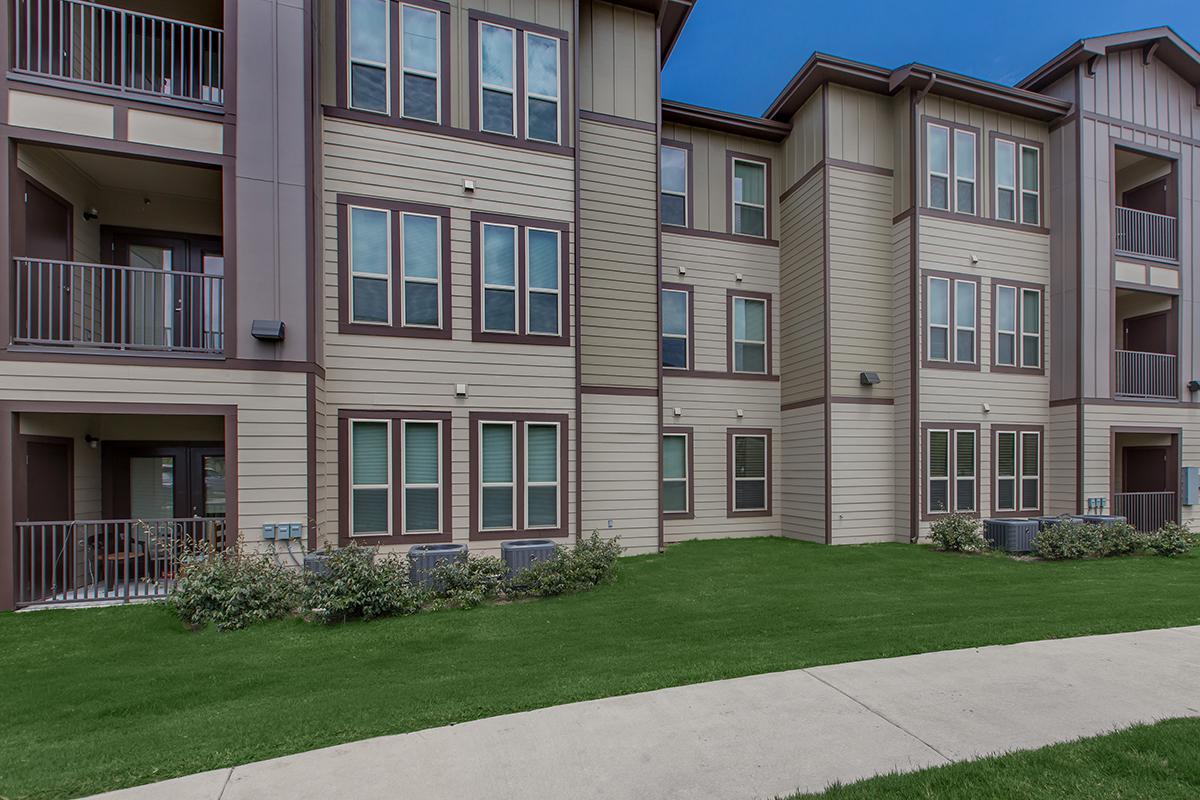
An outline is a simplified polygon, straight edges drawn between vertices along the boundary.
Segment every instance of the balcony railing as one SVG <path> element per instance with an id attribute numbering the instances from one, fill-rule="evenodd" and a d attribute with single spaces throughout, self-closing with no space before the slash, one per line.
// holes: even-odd
<path id="1" fill-rule="evenodd" d="M 214 354 L 224 352 L 224 285 L 222 276 L 180 271 L 20 258 L 14 261 L 15 328 L 13 338 L 15 344 L 124 350 L 164 351 Z"/>
<path id="2" fill-rule="evenodd" d="M 1116 371 L 1115 394 L 1120 397 L 1151 399 L 1176 399 L 1178 395 L 1177 366 L 1177 359 L 1176 355 L 1118 350 L 1116 354 Z"/>
<path id="3" fill-rule="evenodd" d="M 1162 527 L 1166 522 L 1178 522 L 1178 508 L 1175 492 L 1155 492 L 1116 493 L 1113 497 L 1113 513 L 1124 517 L 1138 530 L 1144 532 L 1153 532 Z"/>
<path id="4" fill-rule="evenodd" d="M 173 519 L 37 522 L 19 523 L 15 526 L 16 542 L 17 605 L 116 602 L 166 597 L 176 579 L 181 561 L 189 549 L 205 544 L 218 550 L 226 546 L 226 520 L 218 518 Z"/>
<path id="5" fill-rule="evenodd" d="M 14 71 L 125 92 L 218 106 L 223 104 L 223 33 L 220 29 L 107 6 L 83 0 L 12 0 L 14 13 L 11 29 Z"/>
<path id="6" fill-rule="evenodd" d="M 1178 260 L 1177 217 L 1117 206 L 1115 219 L 1116 227 L 1116 249 L 1118 253 L 1172 261 Z"/>

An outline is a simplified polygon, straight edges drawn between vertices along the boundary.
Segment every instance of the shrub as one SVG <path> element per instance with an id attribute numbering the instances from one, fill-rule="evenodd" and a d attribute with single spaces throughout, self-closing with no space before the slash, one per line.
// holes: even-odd
<path id="1" fill-rule="evenodd" d="M 514 576 L 509 582 L 507 593 L 515 597 L 546 597 L 582 591 L 604 583 L 610 582 L 615 578 L 616 566 L 621 550 L 619 539 L 604 540 L 594 530 L 589 537 L 580 541 L 571 549 L 556 547 L 554 558 L 538 562 Z"/>
<path id="2" fill-rule="evenodd" d="M 424 592 L 410 584 L 408 560 L 393 554 L 378 559 L 374 550 L 353 544 L 340 549 L 326 548 L 327 575 L 307 575 L 306 607 L 312 617 L 326 623 L 342 622 L 351 619 L 369 620 L 385 616 L 411 614 L 419 610 L 425 598 Z"/>
<path id="3" fill-rule="evenodd" d="M 434 608 L 473 608 L 498 597 L 503 589 L 507 568 L 502 559 L 488 556 L 448 561 L 439 564 L 429 573 L 435 597 Z"/>
<path id="4" fill-rule="evenodd" d="M 1098 555 L 1102 552 L 1102 526 L 1065 521 L 1057 523 L 1036 535 L 1032 542 L 1033 553 L 1045 559 L 1052 560 L 1078 559 Z"/>
<path id="5" fill-rule="evenodd" d="M 1172 522 L 1165 524 L 1162 528 L 1146 537 L 1146 547 L 1152 552 L 1158 555 L 1171 557 L 1189 554 L 1197 545 L 1197 537 L 1187 526 Z"/>
<path id="6" fill-rule="evenodd" d="M 1141 534 L 1131 525 L 1126 523 L 1100 525 L 1099 536 L 1099 547 L 1098 556 L 1120 556 L 1131 555 L 1143 550 L 1146 545 L 1146 537 Z"/>
<path id="7" fill-rule="evenodd" d="M 238 548 L 217 550 L 205 544 L 189 549 L 181 558 L 178 579 L 168 598 L 168 606 L 188 627 L 201 628 L 210 623 L 222 631 L 242 628 L 254 622 L 285 617 L 294 613 L 301 602 L 302 582 L 299 574 L 280 565 L 269 555 L 248 553 Z"/>
<path id="8" fill-rule="evenodd" d="M 954 514 L 938 520 L 931 527 L 930 537 L 937 550 L 961 552 L 981 552 L 988 549 L 989 545 L 981 533 L 979 520 L 963 515 Z"/>

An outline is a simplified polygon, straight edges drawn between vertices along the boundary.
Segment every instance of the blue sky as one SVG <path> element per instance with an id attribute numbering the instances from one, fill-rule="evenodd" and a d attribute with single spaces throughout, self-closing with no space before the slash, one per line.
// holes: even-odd
<path id="1" fill-rule="evenodd" d="M 699 0 L 663 74 L 663 97 L 743 114 L 760 115 L 814 50 L 890 68 L 913 61 L 1005 84 L 1014 83 L 1080 38 L 1166 24 L 1200 49 L 1200 0 L 1012 0 L 993 2 L 932 0 L 910 4 L 872 0 Z"/>

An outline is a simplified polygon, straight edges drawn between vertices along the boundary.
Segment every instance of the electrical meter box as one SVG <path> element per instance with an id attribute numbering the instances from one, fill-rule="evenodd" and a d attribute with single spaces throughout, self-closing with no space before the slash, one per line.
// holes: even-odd
<path id="1" fill-rule="evenodd" d="M 1200 467 L 1184 467 L 1182 478 L 1182 505 L 1189 506 L 1200 504 Z"/>

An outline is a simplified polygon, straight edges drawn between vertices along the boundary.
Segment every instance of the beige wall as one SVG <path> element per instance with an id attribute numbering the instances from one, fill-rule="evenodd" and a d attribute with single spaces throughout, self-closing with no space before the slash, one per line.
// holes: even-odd
<path id="1" fill-rule="evenodd" d="M 825 183 L 823 171 L 819 171 L 783 201 L 781 210 L 780 279 L 781 316 L 779 350 L 782 358 L 781 377 L 782 403 L 786 405 L 823 396 L 825 390 L 824 369 L 826 353 L 825 332 Z"/>
<path id="2" fill-rule="evenodd" d="M 823 110 L 823 102 L 824 90 L 814 93 L 797 112 L 792 119 L 793 130 L 781 146 L 784 160 L 783 173 L 783 186 L 778 190 L 782 193 L 793 186 L 824 158 L 826 137 Z"/>
<path id="3" fill-rule="evenodd" d="M 853 544 L 895 540 L 898 528 L 894 487 L 898 484 L 895 467 L 894 412 L 893 406 L 873 404 L 835 403 L 832 407 L 832 452 L 830 481 L 832 509 L 832 539 L 834 544 Z"/>
<path id="4" fill-rule="evenodd" d="M 585 535 L 596 529 L 604 538 L 619 536 L 623 547 L 630 553 L 655 552 L 658 547 L 659 517 L 659 439 L 657 397 L 584 394 L 582 398 L 582 464 L 584 479 L 582 487 L 582 530 Z"/>
<path id="5" fill-rule="evenodd" d="M 894 499 L 897 539 L 907 542 L 913 533 L 911 521 L 912 501 L 912 417 L 914 412 L 912 400 L 911 322 L 913 310 L 910 295 L 913 268 L 911 251 L 912 223 L 911 218 L 894 223 L 891 230 L 892 252 L 892 292 L 894 312 L 892 316 L 892 360 L 894 381 L 893 446 L 893 471 L 895 476 Z"/>
<path id="6" fill-rule="evenodd" d="M 781 520 L 783 534 L 788 537 L 824 543 L 826 522 L 825 505 L 826 472 L 825 467 L 825 408 L 824 403 L 781 411 L 781 423 L 783 465 L 780 474 L 780 489 L 783 505 Z"/>
<path id="7" fill-rule="evenodd" d="M 605 2 L 584 0 L 580 4 L 580 109 L 652 123 L 657 121 L 658 60 L 656 38 L 656 24 L 653 15 Z"/>
<path id="8" fill-rule="evenodd" d="M 842 160 L 883 169 L 891 169 L 896 165 L 894 103 L 887 96 L 835 84 L 828 84 L 828 154 L 831 159 Z M 901 124 L 906 120 L 906 116 L 901 116 Z"/>

